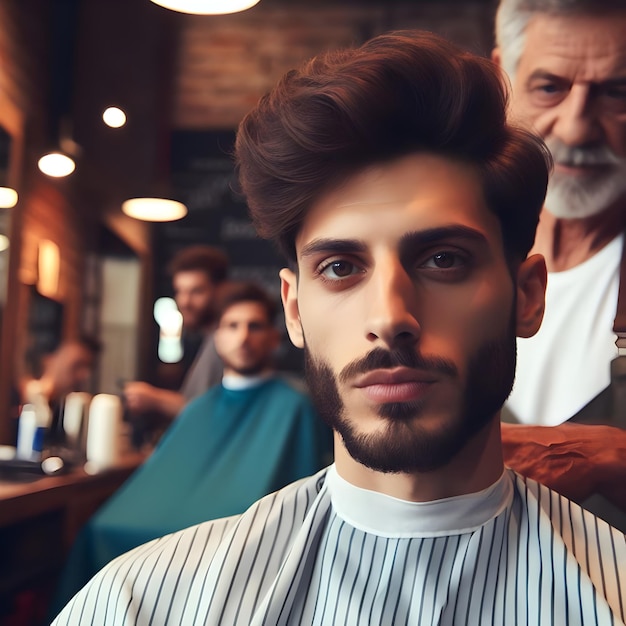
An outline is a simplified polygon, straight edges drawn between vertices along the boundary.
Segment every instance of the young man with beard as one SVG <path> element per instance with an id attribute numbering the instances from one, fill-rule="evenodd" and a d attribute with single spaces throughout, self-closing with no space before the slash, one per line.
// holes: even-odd
<path id="1" fill-rule="evenodd" d="M 306 352 L 308 381 L 322 415 L 335 429 L 335 463 L 325 470 L 263 499 L 241 516 L 197 526 L 121 556 L 81 591 L 54 624 L 89 623 L 136 624 L 151 618 L 161 624 L 430 624 L 624 624 L 626 540 L 622 534 L 551 490 L 504 468 L 500 436 L 500 409 L 512 387 L 515 365 L 515 335 L 530 336 L 538 330 L 543 312 L 546 267 L 540 255 L 528 256 L 547 185 L 549 157 L 540 139 L 506 123 L 507 93 L 492 63 L 461 51 L 434 35 L 406 32 L 379 36 L 358 48 L 320 56 L 286 75 L 240 124 L 236 148 L 241 183 L 260 234 L 277 241 L 291 262 L 281 273 L 283 303 L 290 338 Z"/>
<path id="2" fill-rule="evenodd" d="M 215 332 L 215 347 L 225 366 L 222 382 L 188 404 L 163 437 L 154 453 L 124 485 L 87 523 L 76 542 L 67 564 L 57 600 L 60 607 L 100 569 L 115 557 L 140 544 L 199 522 L 241 513 L 259 498 L 288 484 L 318 471 L 332 460 L 332 434 L 319 418 L 308 397 L 272 369 L 272 357 L 281 337 L 275 323 L 277 305 L 265 291 L 254 283 L 232 283 L 222 288 L 216 307 L 218 320 Z"/>
<path id="3" fill-rule="evenodd" d="M 626 431 L 604 426 L 579 426 L 575 422 L 625 425 L 626 405 L 611 405 L 618 396 L 610 389 L 612 361 L 618 357 L 615 326 L 626 219 L 626 2 L 622 0 L 501 0 L 497 15 L 495 58 L 507 72 L 512 82 L 512 116 L 545 139 L 555 161 L 532 252 L 545 256 L 548 272 L 545 316 L 538 334 L 517 341 L 518 359 L 515 386 L 505 406 L 504 419 L 528 426 L 503 428 L 508 462 L 516 469 L 551 486 L 584 504 L 626 532 L 626 490 L 622 489 L 626 474 Z M 529 425 L 559 426 L 553 429 L 535 428 Z"/>
<path id="4" fill-rule="evenodd" d="M 126 383 L 124 389 L 124 397 L 126 408 L 135 419 L 147 414 L 159 415 L 168 423 L 177 416 L 186 403 L 202 394 L 209 388 L 219 383 L 222 375 L 222 363 L 216 352 L 213 339 L 213 333 L 215 326 L 215 314 L 214 303 L 216 291 L 227 277 L 229 262 L 225 254 L 212 246 L 196 245 L 182 249 L 174 256 L 169 265 L 168 270 L 171 275 L 175 301 L 182 316 L 184 333 L 197 334 L 202 337 L 200 346 L 194 360 L 186 374 L 179 391 L 159 388 L 142 381 L 134 381 Z"/>

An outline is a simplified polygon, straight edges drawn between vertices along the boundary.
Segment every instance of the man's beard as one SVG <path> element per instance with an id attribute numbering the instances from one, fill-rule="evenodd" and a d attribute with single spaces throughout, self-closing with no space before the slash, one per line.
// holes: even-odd
<path id="1" fill-rule="evenodd" d="M 200 332 L 212 325 L 215 321 L 215 313 L 212 307 L 211 308 L 202 310 L 191 309 L 181 310 L 181 313 L 183 317 L 183 326 L 186 332 Z"/>
<path id="2" fill-rule="evenodd" d="M 359 432 L 359 415 L 348 416 L 339 392 L 337 380 L 345 381 L 355 375 L 376 369 L 403 366 L 434 372 L 443 377 L 458 378 L 457 367 L 449 361 L 420 357 L 413 345 L 390 352 L 378 347 L 361 359 L 352 362 L 336 377 L 327 363 L 320 359 L 313 357 L 305 345 L 305 367 L 307 380 L 313 401 L 321 417 L 340 434 L 348 452 L 358 462 L 374 470 L 387 473 L 408 473 L 433 471 L 446 465 L 462 450 L 469 440 L 487 425 L 501 408 L 512 389 L 516 360 L 516 339 L 512 320 L 506 332 L 500 337 L 482 346 L 469 360 L 467 380 L 457 414 L 448 418 L 437 430 L 429 430 L 419 425 L 419 415 L 428 410 L 425 401 L 381 404 L 378 408 L 378 415 L 385 420 L 384 430 L 369 434 Z"/>
<path id="3" fill-rule="evenodd" d="M 605 145 L 590 147 L 570 147 L 555 139 L 546 142 L 553 156 L 555 162 L 573 166 L 584 165 L 607 167 L 607 171 L 601 171 L 595 176 L 575 177 L 555 171 L 550 178 L 545 205 L 554 216 L 564 219 L 586 218 L 600 213 L 614 205 L 620 198 L 626 195 L 626 159 L 619 157 Z"/>
<path id="4" fill-rule="evenodd" d="M 250 364 L 243 366 L 238 365 L 232 361 L 227 358 L 229 357 L 220 356 L 223 362 L 225 369 L 229 369 L 241 376 L 254 376 L 260 374 L 270 366 L 270 358 L 265 358 Z"/>

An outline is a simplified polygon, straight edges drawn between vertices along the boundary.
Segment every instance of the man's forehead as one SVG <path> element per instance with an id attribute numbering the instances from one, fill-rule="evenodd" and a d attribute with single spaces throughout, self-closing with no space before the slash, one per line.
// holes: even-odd
<path id="1" fill-rule="evenodd" d="M 567 15 L 555 15 L 544 13 L 535 14 L 530 20 L 526 30 L 526 40 L 520 63 L 535 66 L 539 65 L 546 71 L 558 71 L 573 74 L 568 78 L 591 81 L 620 76 L 626 78 L 626 10 L 620 12 L 603 14 Z"/>
<path id="2" fill-rule="evenodd" d="M 199 269 L 194 269 L 190 270 L 184 270 L 176 273 L 172 278 L 174 286 L 186 286 L 203 284 L 201 285 L 211 285 L 212 283 L 207 273 Z"/>
<path id="3" fill-rule="evenodd" d="M 260 319 L 266 321 L 268 316 L 266 309 L 263 304 L 257 301 L 249 300 L 244 300 L 229 305 L 224 311 L 221 316 L 221 321 L 243 322 Z"/>
<path id="4" fill-rule="evenodd" d="M 315 242 L 321 239 L 362 240 L 373 239 L 387 235 L 399 240 L 407 234 L 444 227 L 458 226 L 490 231 L 495 227 L 499 233 L 499 224 L 496 216 L 487 208 L 482 187 L 482 180 L 476 168 L 471 165 L 436 155 L 418 154 L 408 156 L 391 163 L 369 168 L 353 176 L 342 185 L 322 197 L 308 212 L 296 239 L 296 248 L 299 256 L 305 251 L 315 248 Z"/>

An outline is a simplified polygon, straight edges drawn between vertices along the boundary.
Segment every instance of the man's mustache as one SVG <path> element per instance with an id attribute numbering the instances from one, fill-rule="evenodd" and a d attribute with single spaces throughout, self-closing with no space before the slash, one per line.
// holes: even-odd
<path id="1" fill-rule="evenodd" d="M 546 140 L 546 143 L 553 157 L 555 163 L 573 166 L 613 166 L 621 164 L 625 161 L 619 157 L 605 144 L 582 146 L 569 146 L 556 139 Z"/>
<path id="2" fill-rule="evenodd" d="M 405 367 L 442 374 L 448 376 L 456 376 L 458 371 L 454 363 L 445 359 L 434 357 L 424 357 L 417 353 L 415 349 L 407 346 L 396 350 L 389 351 L 382 348 L 376 348 L 361 358 L 354 360 L 343 368 L 337 377 L 340 382 L 345 383 L 356 376 L 378 369 L 392 369 L 396 367 Z"/>

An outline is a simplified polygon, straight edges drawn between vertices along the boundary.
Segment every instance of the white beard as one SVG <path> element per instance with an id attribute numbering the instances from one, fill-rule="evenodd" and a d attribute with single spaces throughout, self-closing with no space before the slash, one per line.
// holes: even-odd
<path id="1" fill-rule="evenodd" d="M 626 198 L 626 159 L 617 157 L 607 146 L 592 148 L 569 147 L 554 140 L 546 142 L 556 162 L 571 165 L 605 165 L 611 168 L 594 176 L 577 177 L 557 172 L 553 173 L 549 182 L 545 205 L 548 211 L 558 218 L 568 219 L 586 218 L 600 213 L 612 206 L 622 197 Z"/>

